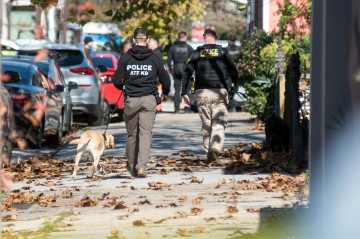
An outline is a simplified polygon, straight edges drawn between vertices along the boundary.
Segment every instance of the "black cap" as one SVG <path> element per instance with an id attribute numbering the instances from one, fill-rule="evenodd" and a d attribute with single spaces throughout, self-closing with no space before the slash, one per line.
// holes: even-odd
<path id="1" fill-rule="evenodd" d="M 140 28 L 136 28 L 134 32 L 134 38 L 137 39 L 144 39 L 148 38 L 148 32 L 145 28 L 139 27 Z"/>
<path id="2" fill-rule="evenodd" d="M 84 40 L 84 44 L 88 44 L 88 43 L 93 41 L 94 40 L 90 37 L 85 37 Z"/>
<path id="3" fill-rule="evenodd" d="M 209 28 L 205 29 L 204 33 L 204 37 L 206 35 L 211 35 L 215 37 L 216 38 L 217 38 L 217 34 L 216 31 Z"/>

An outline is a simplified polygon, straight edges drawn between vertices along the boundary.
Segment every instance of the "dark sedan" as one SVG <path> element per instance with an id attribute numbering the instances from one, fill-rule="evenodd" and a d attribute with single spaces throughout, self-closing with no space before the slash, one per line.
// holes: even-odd
<path id="1" fill-rule="evenodd" d="M 64 104 L 62 115 L 63 125 L 62 130 L 65 135 L 71 128 L 73 121 L 72 102 L 70 93 L 72 89 L 77 89 L 78 87 L 77 83 L 70 81 L 66 84 L 64 77 L 61 71 L 59 66 L 53 58 L 44 58 L 35 62 L 34 57 L 30 56 L 24 56 L 18 55 L 16 56 L 3 56 L 3 60 L 11 61 L 24 62 L 34 64 L 38 67 L 40 71 L 46 78 L 49 81 L 55 82 L 55 84 L 64 85 L 65 87 L 63 92 L 59 92 L 62 96 Z M 59 138 L 63 135 L 58 135 Z"/>
<path id="2" fill-rule="evenodd" d="M 2 63 L 2 69 L 5 75 L 9 75 L 10 77 L 9 83 L 3 85 L 8 89 L 13 103 L 13 110 L 15 121 L 15 131 L 18 137 L 27 139 L 31 144 L 37 147 L 41 147 L 44 134 L 54 136 L 54 140 L 58 143 L 60 142 L 63 130 L 63 117 L 62 113 L 64 107 L 62 93 L 64 90 L 64 86 L 60 82 L 56 82 L 49 78 L 48 79 L 42 74 L 37 66 L 29 63 L 8 61 L 4 60 Z M 44 90 L 43 94 L 41 92 L 34 94 L 23 89 L 27 87 L 36 87 Z"/>

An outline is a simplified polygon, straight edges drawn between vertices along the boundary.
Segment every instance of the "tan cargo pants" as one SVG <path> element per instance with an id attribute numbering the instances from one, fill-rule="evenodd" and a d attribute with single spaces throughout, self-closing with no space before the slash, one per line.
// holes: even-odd
<path id="1" fill-rule="evenodd" d="M 208 150 L 212 148 L 216 149 L 220 152 L 222 150 L 225 138 L 225 129 L 227 125 L 228 113 L 227 106 L 229 102 L 228 97 L 228 92 L 224 89 L 196 89 L 196 100 L 199 113 L 202 123 L 203 142 L 205 151 L 208 152 Z"/>
<path id="2" fill-rule="evenodd" d="M 127 138 L 126 151 L 126 155 L 128 162 L 128 167 L 131 172 L 136 172 L 136 169 L 142 168 L 146 169 L 146 164 L 148 163 L 150 155 L 150 149 L 152 137 L 152 131 L 155 119 L 156 111 L 156 101 L 153 95 L 147 96 L 126 98 L 124 109 L 124 119 L 126 126 L 128 136 Z"/>

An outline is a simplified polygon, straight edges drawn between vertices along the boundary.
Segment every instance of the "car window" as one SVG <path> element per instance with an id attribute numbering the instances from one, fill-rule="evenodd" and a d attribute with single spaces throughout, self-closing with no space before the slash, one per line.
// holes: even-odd
<path id="1" fill-rule="evenodd" d="M 49 64 L 48 79 L 53 79 L 54 83 L 58 85 L 63 85 L 62 80 L 60 77 L 58 70 L 55 65 L 56 64 Z"/>
<path id="2" fill-rule="evenodd" d="M 32 73 L 32 85 L 34 86 L 41 87 L 45 87 L 42 83 L 41 75 L 39 74 L 42 74 L 37 71 L 35 71 L 33 75 Z"/>
<path id="3" fill-rule="evenodd" d="M 53 50 L 57 52 L 57 61 L 60 67 L 69 66 L 78 65 L 82 63 L 84 59 L 82 52 L 77 50 Z"/>
<path id="4" fill-rule="evenodd" d="M 22 55 L 35 56 L 37 55 L 37 50 L 19 50 L 18 53 L 18 55 Z"/>
<path id="5" fill-rule="evenodd" d="M 112 58 L 106 57 L 92 57 L 92 60 L 95 67 L 98 67 L 99 65 L 103 65 L 109 68 L 115 68 L 113 64 Z"/>
<path id="6" fill-rule="evenodd" d="M 48 63 L 40 62 L 35 62 L 35 64 L 43 75 L 47 76 L 48 74 L 49 69 L 49 65 Z"/>

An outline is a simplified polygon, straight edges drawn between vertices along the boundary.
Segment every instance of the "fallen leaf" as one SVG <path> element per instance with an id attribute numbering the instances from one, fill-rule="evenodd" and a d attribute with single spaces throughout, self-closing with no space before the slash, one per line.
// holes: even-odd
<path id="1" fill-rule="evenodd" d="M 149 187 L 154 188 L 162 188 L 169 187 L 170 185 L 166 183 L 160 182 L 148 182 Z"/>
<path id="2" fill-rule="evenodd" d="M 80 206 L 85 207 L 92 207 L 97 206 L 97 205 L 99 201 L 98 199 L 94 197 L 84 196 L 79 203 Z"/>
<path id="3" fill-rule="evenodd" d="M 198 198 L 194 198 L 192 201 L 192 204 L 200 204 L 202 201 L 203 200 L 205 199 L 202 197 L 196 197 Z"/>
<path id="4" fill-rule="evenodd" d="M 134 205 L 133 207 L 127 208 L 128 211 L 132 213 L 133 212 L 138 212 L 140 210 L 140 206 L 138 205 Z"/>
<path id="5" fill-rule="evenodd" d="M 191 208 L 191 213 L 192 213 L 196 215 L 202 212 L 204 209 L 200 208 L 193 207 L 195 208 Z"/>
<path id="6" fill-rule="evenodd" d="M 190 183 L 195 183 L 202 184 L 204 180 L 205 179 L 200 179 L 194 176 L 192 176 L 191 179 Z"/>
<path id="7" fill-rule="evenodd" d="M 2 221 L 13 221 L 17 219 L 17 216 L 14 214 L 10 214 L 6 215 L 2 217 Z"/>
<path id="8" fill-rule="evenodd" d="M 217 220 L 213 217 L 209 217 L 211 218 L 206 218 L 204 219 L 206 222 L 215 221 Z"/>
<path id="9" fill-rule="evenodd" d="M 73 215 L 78 215 L 81 213 L 75 209 L 72 209 L 70 213 Z"/>
<path id="10" fill-rule="evenodd" d="M 248 211 L 246 212 L 251 212 L 256 213 L 261 211 L 261 208 L 251 208 L 246 210 Z"/>
<path id="11" fill-rule="evenodd" d="M 124 203 L 122 200 L 121 202 L 117 202 L 113 208 L 113 210 L 116 210 L 128 208 L 124 205 Z"/>
<path id="12" fill-rule="evenodd" d="M 106 207 L 110 207 L 114 206 L 117 202 L 116 200 L 119 198 L 115 197 L 112 197 L 107 199 L 106 198 L 104 205 L 102 206 Z"/>
<path id="13" fill-rule="evenodd" d="M 203 233 L 205 229 L 202 227 L 197 227 L 193 229 L 192 232 L 192 233 L 196 234 Z"/>
<path id="14" fill-rule="evenodd" d="M 140 204 L 142 205 L 146 204 L 151 205 L 153 204 L 147 199 L 143 200 L 145 201 L 140 201 Z"/>
<path id="15" fill-rule="evenodd" d="M 144 222 L 141 220 L 135 220 L 137 221 L 133 221 L 133 226 L 145 226 Z"/>
<path id="16" fill-rule="evenodd" d="M 42 207 L 46 207 L 51 204 L 51 203 L 56 202 L 56 196 L 54 195 L 55 196 L 49 195 L 42 195 L 44 196 L 39 196 L 37 200 L 38 204 Z"/>
<path id="17" fill-rule="evenodd" d="M 162 219 L 153 223 L 158 224 L 165 222 L 167 219 L 165 218 L 163 219 Z"/>
<path id="18" fill-rule="evenodd" d="M 105 197 L 106 197 L 111 193 L 109 192 L 105 193 L 99 198 L 99 201 L 101 201 L 105 199 Z"/>
<path id="19" fill-rule="evenodd" d="M 248 161 L 250 159 L 251 155 L 252 154 L 244 153 L 243 152 L 242 157 L 244 161 Z"/>
<path id="20" fill-rule="evenodd" d="M 237 213 L 239 211 L 236 206 L 228 206 L 227 208 L 227 212 L 230 213 Z"/>
<path id="21" fill-rule="evenodd" d="M 182 202 L 186 201 L 187 200 L 187 196 L 185 195 L 181 196 L 180 196 L 178 200 Z"/>

